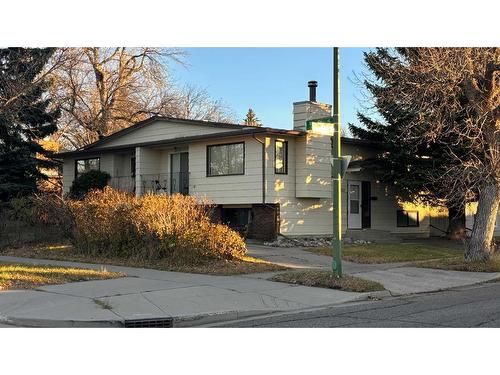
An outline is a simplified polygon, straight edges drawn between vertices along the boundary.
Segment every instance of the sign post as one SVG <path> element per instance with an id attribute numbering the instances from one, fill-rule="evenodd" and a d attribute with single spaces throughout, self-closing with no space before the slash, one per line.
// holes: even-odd
<path id="1" fill-rule="evenodd" d="M 334 47 L 333 52 L 333 85 L 334 89 L 333 96 L 333 114 L 334 130 L 331 143 L 332 147 L 331 151 L 332 155 L 332 193 L 333 215 L 332 261 L 332 270 L 337 279 L 342 277 L 342 241 L 341 200 L 342 161 L 341 152 L 341 139 L 340 118 L 339 95 L 340 88 L 339 67 L 339 54 L 338 47 Z"/>
<path id="2" fill-rule="evenodd" d="M 333 223 L 332 250 L 332 270 L 335 277 L 342 278 L 342 215 L 341 204 L 342 200 L 341 195 L 342 179 L 347 171 L 351 156 L 342 156 L 341 149 L 341 132 L 340 121 L 339 98 L 339 51 L 335 46 L 333 59 L 334 65 L 334 85 L 333 116 L 329 117 L 306 121 L 306 129 L 331 136 L 331 172 Z"/>

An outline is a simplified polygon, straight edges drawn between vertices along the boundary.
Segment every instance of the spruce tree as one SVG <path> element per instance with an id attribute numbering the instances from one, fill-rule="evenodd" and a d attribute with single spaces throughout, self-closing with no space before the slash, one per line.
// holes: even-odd
<path id="1" fill-rule="evenodd" d="M 391 186 L 400 199 L 412 201 L 417 200 L 434 205 L 440 205 L 444 204 L 448 207 L 450 221 L 447 231 L 450 238 L 463 236 L 465 228 L 465 214 L 463 209 L 460 205 L 463 200 L 451 201 L 445 199 L 447 186 L 441 186 L 435 176 L 445 172 L 452 161 L 443 151 L 443 147 L 449 148 L 453 142 L 432 142 L 422 143 L 405 133 L 406 126 L 418 115 L 402 101 L 389 100 L 386 91 L 391 89 L 392 85 L 399 84 L 392 77 L 393 72 L 401 62 L 390 54 L 388 48 L 379 48 L 372 52 L 364 53 L 365 63 L 375 79 L 366 79 L 363 83 L 373 100 L 374 108 L 379 116 L 371 117 L 359 111 L 357 117 L 359 121 L 357 125 L 350 123 L 348 127 L 355 137 L 380 143 L 380 149 L 375 158 L 367 161 L 367 167 L 374 173 L 375 178 Z M 417 51 L 400 49 L 401 54 L 409 53 Z M 454 145 L 455 152 L 462 152 L 458 145 Z"/>
<path id="2" fill-rule="evenodd" d="M 253 126 L 261 126 L 260 120 L 257 117 L 255 113 L 252 108 L 249 108 L 249 109 L 244 120 L 244 124 L 246 125 Z"/>
<path id="3" fill-rule="evenodd" d="M 35 192 L 37 188 L 37 181 L 46 178 L 41 169 L 54 167 L 50 158 L 50 153 L 41 146 L 40 141 L 56 131 L 57 127 L 56 123 L 60 113 L 58 109 L 50 108 L 50 101 L 45 94 L 50 84 L 43 74 L 43 68 L 55 50 L 51 48 L 36 49 L 24 48 L 6 48 L 0 50 L 0 200 L 6 201 L 14 197 L 25 195 Z"/>

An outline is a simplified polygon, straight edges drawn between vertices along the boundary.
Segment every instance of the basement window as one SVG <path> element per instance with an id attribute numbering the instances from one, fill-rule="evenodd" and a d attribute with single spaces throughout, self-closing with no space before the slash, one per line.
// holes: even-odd
<path id="1" fill-rule="evenodd" d="M 414 211 L 398 210 L 397 213 L 397 227 L 418 227 L 419 225 L 419 215 L 418 211 Z"/>
<path id="2" fill-rule="evenodd" d="M 100 170 L 100 159 L 98 156 L 97 158 L 79 159 L 75 160 L 75 178 L 76 178 L 83 173 L 87 172 L 91 170 Z"/>

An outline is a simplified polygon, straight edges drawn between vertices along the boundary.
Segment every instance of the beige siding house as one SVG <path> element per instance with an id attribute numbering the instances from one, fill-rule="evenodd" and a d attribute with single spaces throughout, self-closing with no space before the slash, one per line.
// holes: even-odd
<path id="1" fill-rule="evenodd" d="M 466 228 L 470 229 L 471 231 L 474 223 L 474 215 L 476 214 L 477 208 L 477 202 L 474 202 L 467 205 L 465 210 L 466 216 Z M 497 217 L 494 234 L 495 237 L 500 237 L 500 211 L 497 216 Z"/>
<path id="2" fill-rule="evenodd" d="M 257 127 L 160 117 L 150 118 L 78 150 L 59 154 L 63 161 L 63 191 L 68 192 L 75 176 L 87 170 L 95 168 L 108 172 L 112 177 L 110 186 L 140 195 L 147 193 L 162 194 L 182 193 L 209 199 L 215 203 L 214 219 L 228 223 L 245 233 L 250 238 L 272 238 L 279 234 L 287 236 L 327 236 L 332 234 L 331 147 L 331 125 L 307 121 L 331 116 L 331 106 L 313 101 L 294 102 L 293 112 L 294 116 L 293 130 Z M 342 184 L 342 208 L 344 233 L 354 238 L 389 237 L 427 237 L 441 234 L 446 228 L 446 214 L 435 208 L 397 201 L 390 188 L 374 180 L 369 170 L 363 169 L 363 160 L 374 157 L 378 150 L 376 144 L 355 139 L 342 138 L 342 153 L 353 157 Z"/>

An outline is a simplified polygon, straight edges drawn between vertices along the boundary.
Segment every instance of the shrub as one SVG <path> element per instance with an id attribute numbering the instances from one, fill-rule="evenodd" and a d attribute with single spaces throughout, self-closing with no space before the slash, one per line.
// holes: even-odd
<path id="1" fill-rule="evenodd" d="M 212 206 L 207 202 L 195 198 L 178 194 L 172 196 L 158 195 L 148 195 L 138 198 L 130 194 L 117 191 L 107 186 L 103 191 L 93 190 L 81 201 L 70 201 L 69 206 L 74 219 L 73 237 L 76 250 L 84 253 L 108 257 L 129 257 L 150 260 L 169 258 L 175 262 L 195 264 L 211 259 L 231 259 L 243 256 L 246 250 L 244 241 L 237 233 L 223 225 L 211 223 L 209 217 Z"/>
<path id="2" fill-rule="evenodd" d="M 36 243 L 60 241 L 62 239 L 67 239 L 72 227 L 72 216 L 67 206 L 61 198 L 55 194 L 47 194 L 43 193 L 14 199 L 7 203 L 3 203 L 0 209 L 0 246 L 23 245 L 21 244 L 36 242 Z"/>
<path id="3" fill-rule="evenodd" d="M 111 176 L 106 172 L 98 170 L 92 170 L 85 172 L 75 178 L 70 189 L 70 198 L 75 199 L 83 199 L 89 191 L 98 189 L 101 190 L 108 185 Z"/>

